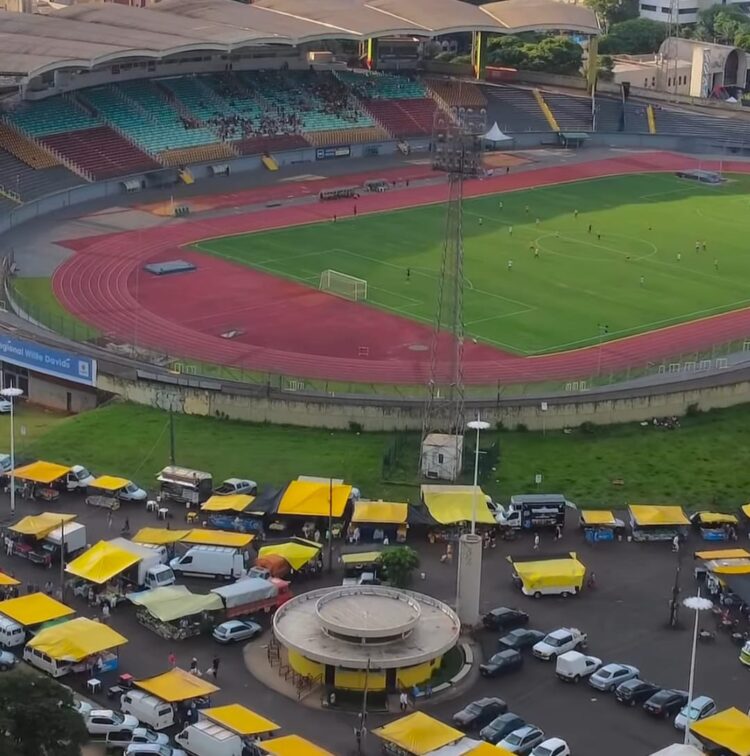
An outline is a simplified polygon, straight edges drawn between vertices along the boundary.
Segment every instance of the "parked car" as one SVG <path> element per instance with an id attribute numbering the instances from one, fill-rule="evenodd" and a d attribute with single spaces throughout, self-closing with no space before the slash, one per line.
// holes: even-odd
<path id="1" fill-rule="evenodd" d="M 571 756 L 571 750 L 565 741 L 559 738 L 554 737 L 544 741 L 534 748 L 530 756 Z"/>
<path id="2" fill-rule="evenodd" d="M 80 699 L 74 699 L 73 707 L 81 716 L 85 718 L 94 708 L 92 704 L 87 702 Z"/>
<path id="3" fill-rule="evenodd" d="M 480 665 L 479 669 L 480 673 L 483 677 L 496 677 L 511 671 L 519 669 L 523 663 L 523 657 L 519 651 L 507 649 L 494 654 L 486 663 Z"/>
<path id="4" fill-rule="evenodd" d="M 611 663 L 602 667 L 590 676 L 589 681 L 589 685 L 603 692 L 611 692 L 615 690 L 619 684 L 628 680 L 639 677 L 639 670 L 634 666 L 617 663 Z"/>
<path id="5" fill-rule="evenodd" d="M 561 628 L 547 634 L 544 639 L 535 644 L 532 649 L 534 656 L 540 659 L 550 661 L 555 661 L 557 657 L 569 651 L 585 648 L 587 643 L 587 635 L 576 628 Z"/>
<path id="6" fill-rule="evenodd" d="M 505 736 L 525 725 L 525 721 L 517 715 L 511 712 L 507 712 L 497 717 L 480 731 L 480 737 L 484 740 L 490 743 L 495 744 L 499 743 Z"/>
<path id="7" fill-rule="evenodd" d="M 170 737 L 164 733 L 159 733 L 147 727 L 138 727 L 134 729 L 131 742 L 134 744 L 148 744 L 169 745 L 170 741 Z"/>
<path id="8" fill-rule="evenodd" d="M 18 664 L 19 660 L 15 655 L 7 651 L 0 651 L 0 671 L 7 671 L 12 669 Z"/>
<path id="9" fill-rule="evenodd" d="M 685 729 L 688 718 L 691 723 L 712 715 L 718 710 L 714 700 L 706 696 L 697 696 L 690 703 L 685 705 L 676 716 L 674 723 L 675 728 L 681 730 Z"/>
<path id="10" fill-rule="evenodd" d="M 656 693 L 646 700 L 642 708 L 648 713 L 652 715 L 667 718 L 675 714 L 687 703 L 688 697 L 687 692 L 673 689 L 664 689 Z"/>
<path id="11" fill-rule="evenodd" d="M 171 747 L 170 745 L 158 744 L 132 744 L 124 751 L 124 756 L 189 756 L 184 750 Z"/>
<path id="12" fill-rule="evenodd" d="M 493 630 L 506 630 L 527 625 L 530 617 L 524 612 L 515 608 L 500 607 L 492 610 L 483 617 L 483 624 L 485 628 Z"/>
<path id="13" fill-rule="evenodd" d="M 455 714 L 452 719 L 453 725 L 459 728 L 468 730 L 482 728 L 498 716 L 507 712 L 508 707 L 506 702 L 499 698 L 486 697 L 473 702 Z"/>
<path id="14" fill-rule="evenodd" d="M 569 651 L 558 656 L 556 663 L 556 674 L 559 679 L 566 682 L 572 682 L 576 683 L 581 679 L 594 673 L 601 667 L 602 663 L 600 659 L 596 657 L 583 654 L 577 651 Z"/>
<path id="15" fill-rule="evenodd" d="M 531 647 L 545 637 L 545 633 L 540 631 L 528 628 L 517 628 L 498 639 L 498 645 L 501 649 L 506 648 L 514 649 L 520 651 Z"/>
<path id="16" fill-rule="evenodd" d="M 523 756 L 528 756 L 532 748 L 544 741 L 544 735 L 543 731 L 532 725 L 525 725 L 506 736 L 497 746 L 503 748 L 511 753 Z"/>
<path id="17" fill-rule="evenodd" d="M 626 705 L 633 706 L 637 704 L 642 704 L 648 699 L 656 693 L 661 690 L 661 686 L 636 678 L 634 678 L 619 684 L 615 691 L 615 697 L 618 702 Z"/>
<path id="18" fill-rule="evenodd" d="M 225 644 L 235 642 L 250 640 L 254 639 L 262 633 L 262 627 L 255 622 L 246 620 L 232 620 L 219 624 L 213 631 L 213 637 L 217 642 Z"/>
<path id="19" fill-rule="evenodd" d="M 90 735 L 105 735 L 112 731 L 125 729 L 129 729 L 133 730 L 139 726 L 139 722 L 136 717 L 111 710 L 104 710 L 92 709 L 84 718 L 86 728 Z"/>

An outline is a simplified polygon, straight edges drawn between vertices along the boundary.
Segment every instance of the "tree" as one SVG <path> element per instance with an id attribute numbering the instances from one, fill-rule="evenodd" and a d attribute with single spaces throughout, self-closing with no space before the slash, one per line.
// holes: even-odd
<path id="1" fill-rule="evenodd" d="M 634 19 L 614 24 L 606 35 L 602 37 L 599 43 L 599 53 L 604 54 L 644 54 L 657 52 L 661 44 L 665 40 L 667 33 L 666 24 L 648 19 Z"/>
<path id="2" fill-rule="evenodd" d="M 598 71 L 598 78 L 604 81 L 611 81 L 613 78 L 614 61 L 612 57 L 608 55 L 601 55 L 598 59 L 599 68 Z"/>
<path id="3" fill-rule="evenodd" d="M 578 74 L 582 64 L 583 51 L 580 45 L 565 37 L 550 37 L 543 40 L 538 45 L 525 45 L 523 49 L 528 55 L 527 66 L 529 70 L 571 75 Z"/>
<path id="4" fill-rule="evenodd" d="M 638 17 L 638 4 L 637 0 L 585 0 L 586 5 L 592 9 L 603 23 L 605 30 L 611 25 L 615 23 Z"/>
<path id="5" fill-rule="evenodd" d="M 722 16 L 723 31 L 727 30 L 729 18 L 735 21 L 742 25 L 748 25 L 748 18 L 740 9 L 730 6 L 717 4 L 699 12 L 698 17 L 698 22 L 696 26 L 696 38 L 706 41 L 715 41 L 720 39 L 719 31 L 716 27 L 717 20 Z"/>
<path id="6" fill-rule="evenodd" d="M 6 756 L 79 756 L 83 745 L 89 740 L 81 715 L 73 708 L 73 698 L 71 692 L 50 678 L 17 670 L 0 675 L 0 753 Z"/>
<path id="7" fill-rule="evenodd" d="M 725 44 L 733 44 L 736 36 L 748 28 L 748 23 L 746 19 L 744 21 L 732 15 L 722 11 L 716 15 L 714 23 L 714 29 L 717 39 Z"/>
<path id="8" fill-rule="evenodd" d="M 384 550 L 381 557 L 381 561 L 387 577 L 390 584 L 396 587 L 403 588 L 410 583 L 413 571 L 419 566 L 419 557 L 416 551 L 408 546 L 399 546 Z"/>
<path id="9" fill-rule="evenodd" d="M 738 33 L 735 37 L 734 42 L 734 46 L 743 50 L 750 53 L 750 28 L 749 28 Z"/>

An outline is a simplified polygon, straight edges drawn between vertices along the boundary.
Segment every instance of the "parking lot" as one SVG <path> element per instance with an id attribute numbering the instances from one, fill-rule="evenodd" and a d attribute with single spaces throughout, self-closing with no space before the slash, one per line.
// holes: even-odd
<path id="1" fill-rule="evenodd" d="M 680 630 L 668 629 L 669 604 L 678 560 L 668 544 L 603 543 L 588 545 L 570 518 L 562 541 L 555 543 L 550 536 L 542 536 L 539 554 L 575 551 L 589 570 L 595 570 L 597 586 L 572 599 L 523 597 L 512 585 L 506 556 L 531 553 L 531 539 L 521 539 L 484 552 L 482 611 L 501 605 L 519 606 L 532 616 L 529 626 L 546 632 L 561 626 L 576 626 L 589 635 L 588 652 L 607 662 L 620 662 L 638 666 L 643 677 L 663 686 L 687 689 L 693 617 L 683 609 Z M 492 681 L 472 676 L 471 681 L 449 694 L 419 703 L 419 707 L 444 721 L 470 701 L 490 694 L 507 700 L 510 710 L 543 729 L 547 735 L 566 738 L 576 756 L 644 756 L 682 737 L 669 721 L 656 721 L 640 710 L 617 705 L 612 694 L 599 693 L 584 683 L 569 686 L 556 680 L 553 664 L 537 661 L 528 652 L 522 670 Z M 221 659 L 216 703 L 240 702 L 279 723 L 283 734 L 297 733 L 342 756 L 357 752 L 353 731 L 354 713 L 323 711 L 312 704 L 313 693 L 304 705 L 273 691 L 256 680 L 245 667 L 242 647 L 219 647 L 207 636 L 176 643 L 167 642 L 139 624 L 129 603 L 114 610 L 110 624 L 131 641 L 120 652 L 120 672 L 130 672 L 138 678 L 155 675 L 168 669 L 168 655 L 175 652 L 178 665 L 187 668 L 193 655 L 206 670 L 217 650 Z M 748 671 L 738 661 L 739 649 L 720 633 L 714 641 L 698 645 L 695 693 L 713 696 L 720 709 L 735 705 L 745 712 L 750 704 Z M 122 506 L 108 528 L 106 512 L 87 508 L 80 497 L 65 494 L 54 506 L 17 501 L 16 516 L 10 517 L 8 496 L 0 496 L 3 526 L 28 515 L 52 509 L 76 514 L 87 525 L 89 543 L 118 536 L 126 516 L 132 532 L 145 525 L 161 525 L 141 505 Z M 414 588 L 451 603 L 454 599 L 456 564 L 439 563 L 443 548 L 412 535 L 409 543 L 421 553 L 424 582 L 418 576 Z M 0 555 L 0 568 L 27 583 L 43 585 L 46 580 L 58 581 L 58 570 L 47 571 L 20 558 Z M 693 552 L 703 543 L 692 539 L 680 550 L 682 598 L 695 592 Z M 498 632 L 478 631 L 475 637 L 480 657 L 487 658 L 497 647 Z M 313 581 L 301 582 L 296 592 L 341 582 L 340 568 Z M 395 706 L 392 714 L 371 713 L 368 724 L 371 729 L 399 715 Z M 93 612 L 80 598 L 64 597 L 82 615 L 92 616 Z M 192 591 L 207 591 L 214 583 L 193 579 L 188 584 Z M 365 753 L 379 753 L 380 742 L 371 735 L 365 742 Z M 707 615 L 700 624 L 713 629 L 714 621 Z M 63 679 L 80 690 L 83 680 Z"/>

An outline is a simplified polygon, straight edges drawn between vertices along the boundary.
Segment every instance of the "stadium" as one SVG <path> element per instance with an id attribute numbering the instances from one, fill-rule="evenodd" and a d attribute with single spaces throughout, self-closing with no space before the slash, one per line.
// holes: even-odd
<path id="1" fill-rule="evenodd" d="M 496 402 L 500 393 L 569 398 L 594 390 L 663 390 L 665 382 L 726 381 L 747 348 L 750 320 L 743 224 L 750 199 L 745 115 L 637 96 L 602 87 L 592 96 L 561 77 L 486 68 L 483 59 L 488 37 L 527 31 L 563 33 L 587 44 L 600 33 L 595 15 L 583 6 L 540 0 L 507 0 L 477 7 L 456 1 L 262 0 L 247 5 L 230 0 L 164 1 L 142 8 L 116 4 L 72 5 L 45 15 L 1 13 L 0 204 L 6 310 L 25 321 L 20 332 L 46 345 L 78 343 L 83 354 L 98 358 L 100 376 L 129 374 L 136 382 L 185 380 L 237 386 L 337 401 L 352 395 L 383 403 L 419 398 L 434 377 L 435 316 L 450 181 L 433 166 L 436 128 L 478 113 L 486 126 L 482 169 L 463 186 L 463 377 L 472 400 Z M 428 40 L 470 39 L 473 65 L 452 69 L 423 54 Z"/>

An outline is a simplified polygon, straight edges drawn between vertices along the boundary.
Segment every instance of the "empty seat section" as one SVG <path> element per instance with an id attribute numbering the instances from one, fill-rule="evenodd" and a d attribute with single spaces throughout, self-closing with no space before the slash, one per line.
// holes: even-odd
<path id="1" fill-rule="evenodd" d="M 631 102 L 626 102 L 624 106 L 624 120 L 623 116 L 623 104 L 621 100 L 613 99 L 599 96 L 596 101 L 596 130 L 600 132 L 612 133 L 622 131 L 633 133 L 649 133 L 646 106 Z"/>
<path id="2" fill-rule="evenodd" d="M 100 180 L 152 170 L 160 168 L 159 163 L 135 146 L 121 135 L 105 125 L 91 129 L 76 131 L 65 134 L 57 134 L 44 137 L 44 143 L 80 169 L 84 173 L 96 180 Z"/>
<path id="3" fill-rule="evenodd" d="M 551 129 L 538 104 L 531 90 L 521 88 L 502 86 L 486 86 L 483 90 L 487 98 L 487 119 L 490 124 L 496 122 L 501 130 L 506 133 L 537 132 L 550 132 Z"/>
<path id="4" fill-rule="evenodd" d="M 480 109 L 486 106 L 487 100 L 480 87 L 472 83 L 463 81 L 457 81 L 449 79 L 439 79 L 425 78 L 424 82 L 434 95 L 439 98 L 449 107 L 459 107 Z"/>
<path id="5" fill-rule="evenodd" d="M 24 132 L 34 137 L 89 128 L 97 125 L 97 120 L 82 109 L 60 95 L 48 99 L 35 102 L 26 102 L 6 114 L 10 121 Z"/>
<path id="6" fill-rule="evenodd" d="M 340 129 L 329 131 L 312 132 L 308 136 L 311 143 L 317 147 L 358 144 L 387 140 L 391 139 L 385 130 L 377 126 L 354 129 Z"/>
<path id="7" fill-rule="evenodd" d="M 692 135 L 705 137 L 719 141 L 742 142 L 749 141 L 750 130 L 748 122 L 742 118 L 721 117 L 702 113 L 675 110 L 654 105 L 656 129 L 657 134 Z"/>
<path id="8" fill-rule="evenodd" d="M 250 137 L 242 140 L 234 144 L 235 148 L 243 155 L 254 155 L 266 153 L 279 152 L 306 148 L 310 147 L 310 142 L 303 135 L 291 134 L 286 135 Z"/>
<path id="9" fill-rule="evenodd" d="M 592 131 L 592 111 L 590 99 L 545 91 L 541 93 L 562 131 Z"/>
<path id="10" fill-rule="evenodd" d="M 35 143 L 0 121 L 0 142 L 6 150 L 31 168 L 39 169 L 48 168 L 59 165 L 59 161 Z"/>
<path id="11" fill-rule="evenodd" d="M 163 164 L 172 167 L 189 166 L 187 165 L 216 161 L 224 161 L 236 156 L 235 154 L 227 144 L 222 142 L 218 142 L 213 144 L 165 151 L 159 154 L 159 158 Z"/>
<path id="12" fill-rule="evenodd" d="M 0 185 L 7 191 L 18 194 L 22 201 L 28 201 L 52 193 L 85 183 L 83 179 L 63 166 L 57 165 L 49 168 L 37 169 L 31 167 L 6 150 L 0 149 Z"/>
<path id="13" fill-rule="evenodd" d="M 345 70 L 337 72 L 337 76 L 350 87 L 356 96 L 364 100 L 377 99 L 394 99 L 398 100 L 413 99 L 421 99 L 429 96 L 427 89 L 421 81 L 409 77 L 375 72 Z"/>
<path id="14" fill-rule="evenodd" d="M 423 136 L 432 133 L 436 103 L 431 99 L 387 100 L 375 99 L 367 102 L 367 107 L 378 122 L 396 138 Z"/>

